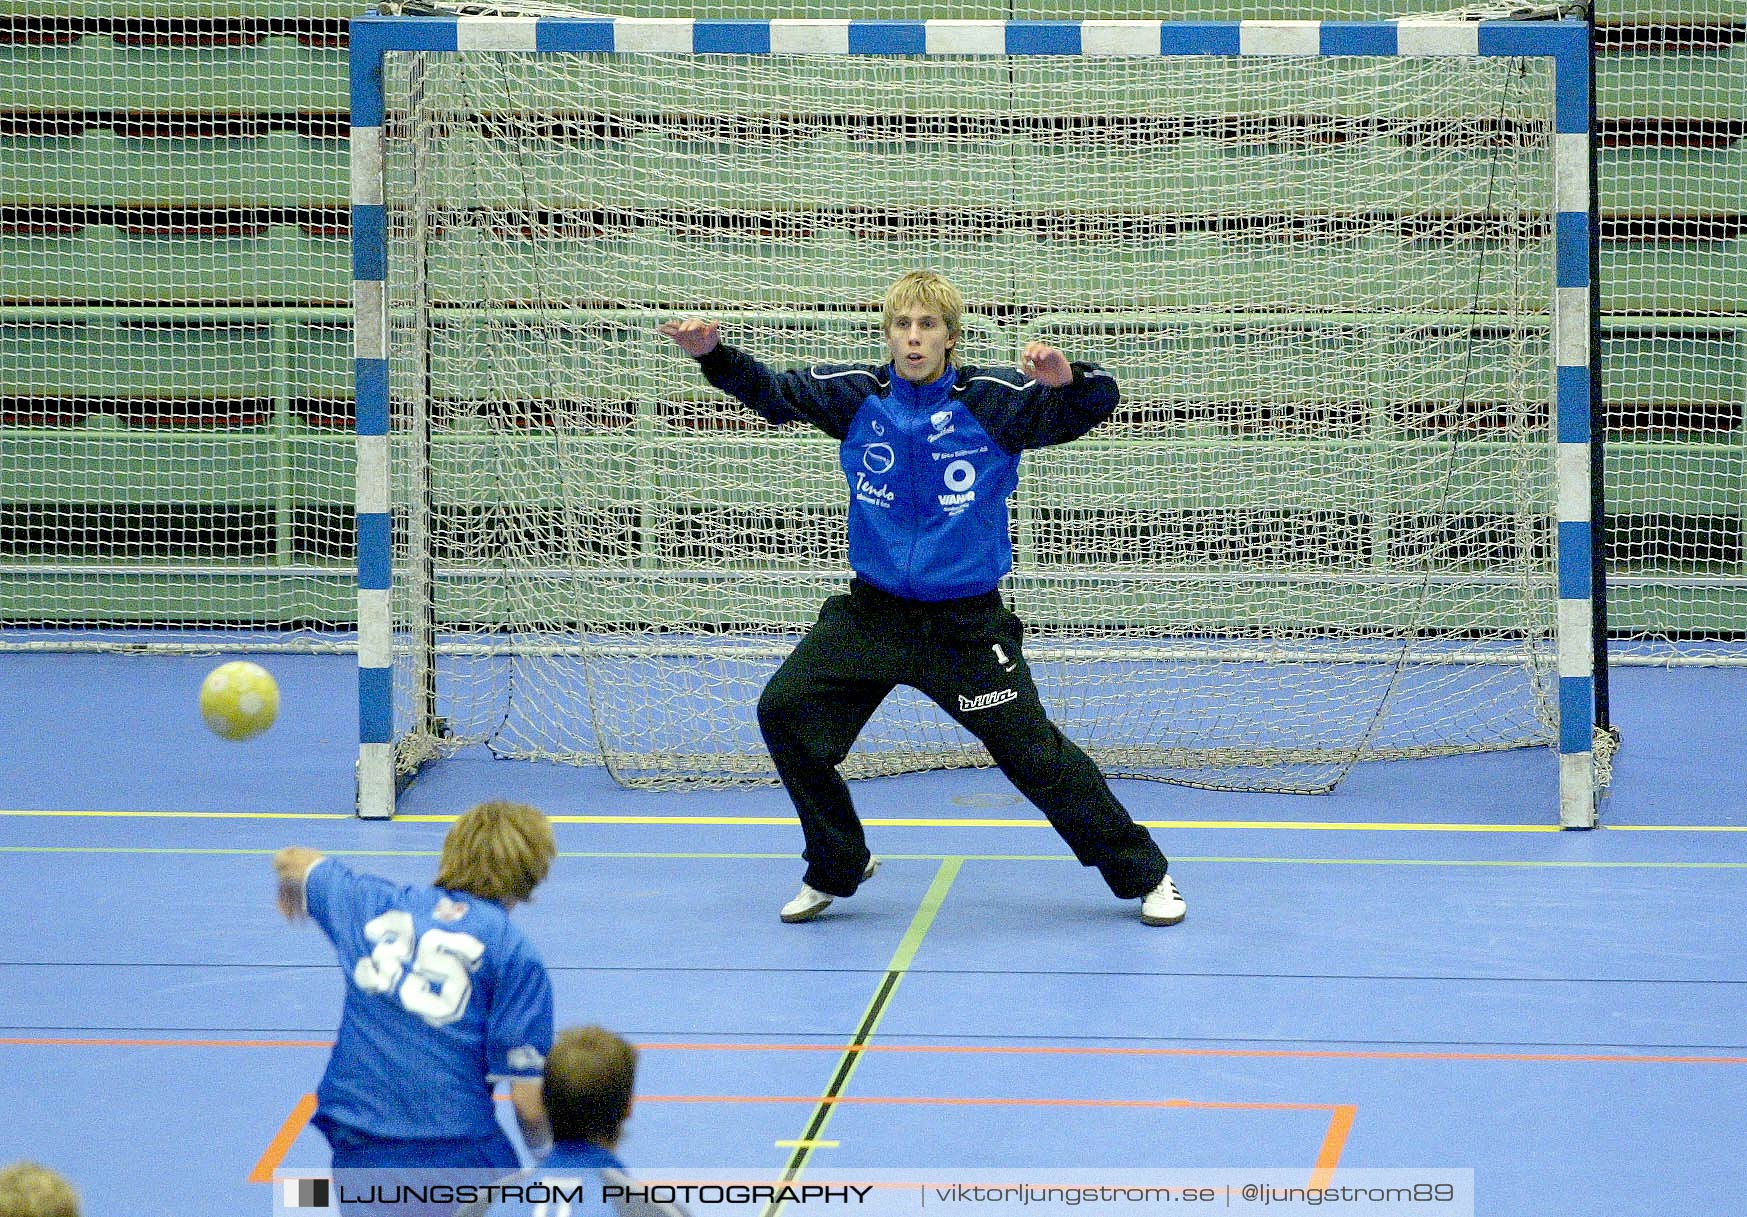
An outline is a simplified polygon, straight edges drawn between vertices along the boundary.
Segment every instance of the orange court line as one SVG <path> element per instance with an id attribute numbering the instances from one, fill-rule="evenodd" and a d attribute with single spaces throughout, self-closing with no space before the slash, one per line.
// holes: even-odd
<path id="1" fill-rule="evenodd" d="M 640 1102 L 752 1104 L 756 1103 L 796 1103 L 819 1105 L 1007 1106 L 1073 1108 L 1286 1111 L 1330 1111 L 1330 1122 L 1319 1148 L 1309 1184 L 1311 1188 L 1327 1188 L 1332 1180 L 1357 1113 L 1356 1104 L 1215 1101 L 1175 1099 L 1162 1100 L 1010 1097 L 884 1096 L 778 1096 L 654 1095 L 638 1097 Z"/>
<path id="2" fill-rule="evenodd" d="M 978 1055 L 1084 1055 L 1340 1060 L 1541 1063 L 1694 1064 L 1747 1065 L 1747 1057 L 1725 1056 L 1541 1053 L 1179 1048 L 1107 1046 L 872 1044 L 853 1045 L 650 1042 L 639 1045 L 642 1050 L 699 1051 L 950 1053 Z M 1332 1178 L 1357 1114 L 1354 1105 L 1159 1100 L 841 1096 L 650 1096 L 640 1097 L 645 1102 L 704 1103 L 748 1103 L 975 1105 L 1262 1110 L 1329 1110 L 1332 1115 L 1313 1169 L 1311 1187 L 1326 1187 Z M 332 1040 L 247 1040 L 85 1037 L 0 1037 L 0 1045 L 32 1046 L 212 1047 L 229 1048 L 329 1048 Z M 267 1182 L 316 1109 L 315 1095 L 307 1094 L 300 1099 L 249 1176 L 249 1182 Z"/>
<path id="3" fill-rule="evenodd" d="M 312 1093 L 305 1093 L 298 1101 L 247 1178 L 249 1183 L 272 1183 L 273 1175 L 291 1146 L 295 1142 L 316 1109 L 317 1097 Z"/>
<path id="4" fill-rule="evenodd" d="M 874 1096 L 738 1095 L 638 1095 L 637 1102 L 749 1104 L 880 1105 L 1064 1107 L 1097 1108 L 1278 1110 L 1331 1110 L 1329 1103 L 1295 1103 L 1227 1102 L 1173 1099 L 1161 1100 L 1043 1097 Z"/>
<path id="5" fill-rule="evenodd" d="M 1747 1065 L 1747 1056 L 1613 1053 L 1447 1052 L 1378 1050 L 1243 1049 L 1100 1046 L 877 1044 L 872 1045 L 647 1042 L 636 1046 L 645 1051 L 831 1052 L 1017 1055 L 1091 1055 L 1283 1059 L 1533 1063 L 1702 1064 Z M 0 1046 L 82 1046 L 249 1048 L 332 1048 L 334 1040 L 282 1040 L 73 1037 L 0 1037 Z"/>
<path id="6" fill-rule="evenodd" d="M 1333 1106 L 1330 1123 L 1317 1157 L 1309 1186 L 1315 1190 L 1329 1187 L 1356 1116 L 1356 1105 L 1342 1104 Z"/>
<path id="7" fill-rule="evenodd" d="M 1170 1099 L 1162 1100 L 1011 1097 L 887 1096 L 638 1095 L 638 1102 L 745 1104 L 758 1103 L 860 1105 L 988 1106 L 1292 1111 L 1331 1111 L 1331 1122 L 1319 1149 L 1311 1184 L 1312 1188 L 1326 1186 L 1337 1166 L 1356 1113 L 1356 1106 L 1316 1103 L 1252 1102 Z M 317 1098 L 312 1092 L 300 1097 L 246 1180 L 251 1183 L 267 1183 L 316 1110 Z"/>
<path id="8" fill-rule="evenodd" d="M 1747 1065 L 1747 1056 L 1612 1053 L 1448 1052 L 1377 1050 L 1249 1049 L 1099 1046 L 883 1044 L 864 1045 L 650 1042 L 637 1045 L 638 1049 L 653 1051 L 703 1051 L 1038 1055 L 1080 1055 L 1394 1061 L 1540 1063 L 1693 1064 Z M 332 1048 L 334 1040 L 281 1040 L 73 1037 L 0 1037 L 0 1046 L 82 1046 L 252 1048 Z"/>
<path id="9" fill-rule="evenodd" d="M 258 1040 L 76 1037 L 0 1037 L 0 1046 L 32 1046 L 83 1047 L 92 1046 L 117 1047 L 273 1048 L 333 1048 L 334 1040 Z"/>
<path id="10" fill-rule="evenodd" d="M 1249 1049 L 1093 1046 L 880 1044 L 847 1045 L 651 1042 L 638 1045 L 641 1050 L 908 1053 L 948 1053 L 1006 1055 L 1092 1055 L 1335 1060 L 1471 1061 L 1476 1062 L 1669 1064 L 1708 1064 L 1747 1065 L 1747 1057 L 1729 1056 L 1495 1052 L 1448 1052 L 1371 1050 Z"/>

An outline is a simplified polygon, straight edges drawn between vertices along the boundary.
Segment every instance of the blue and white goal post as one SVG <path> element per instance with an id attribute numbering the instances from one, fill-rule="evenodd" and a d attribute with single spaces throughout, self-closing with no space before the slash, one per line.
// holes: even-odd
<path id="1" fill-rule="evenodd" d="M 439 631 L 448 633 L 448 617 L 434 607 L 438 589 L 432 585 L 449 575 L 435 575 L 428 535 L 422 543 L 424 551 L 405 557 L 408 546 L 404 532 L 419 550 L 418 534 L 430 531 L 430 521 L 414 518 L 424 504 L 452 492 L 431 488 L 432 469 L 450 458 L 440 457 L 432 465 L 427 440 L 424 469 L 397 470 L 391 457 L 391 408 L 398 421 L 405 378 L 428 380 L 443 373 L 433 365 L 445 357 L 428 348 L 405 365 L 391 363 L 390 343 L 397 326 L 410 330 L 417 341 L 417 317 L 404 325 L 395 318 L 401 307 L 392 287 L 391 228 L 398 222 L 389 186 L 397 174 L 385 170 L 385 135 L 393 137 L 395 106 L 385 93 L 385 63 L 408 52 L 428 63 L 488 52 L 502 61 L 507 56 L 598 56 L 606 64 L 620 57 L 698 57 L 711 74 L 724 61 L 751 57 L 836 56 L 891 61 L 949 59 L 959 64 L 986 57 L 1106 61 L 1242 59 L 1241 60 L 1505 60 L 1533 64 L 1550 80 L 1550 172 L 1545 175 L 1545 199 L 1539 204 L 1551 251 L 1548 264 L 1533 273 L 1543 275 L 1538 353 L 1531 352 L 1526 395 L 1539 418 L 1531 418 L 1527 444 L 1545 462 L 1545 484 L 1529 496 L 1545 500 L 1536 506 L 1545 525 L 1541 539 L 1526 546 L 1529 560 L 1546 562 L 1546 591 L 1535 611 L 1547 619 L 1545 661 L 1529 673 L 1544 699 L 1537 714 L 1546 731 L 1540 740 L 1557 754 L 1559 764 L 1559 824 L 1578 828 L 1596 824 L 1600 799 L 1605 790 L 1606 755 L 1598 757 L 1598 700 L 1605 706 L 1605 688 L 1598 699 L 1598 679 L 1605 681 L 1605 669 L 1597 669 L 1603 631 L 1595 628 L 1600 615 L 1596 546 L 1600 521 L 1595 265 L 1597 216 L 1594 208 L 1592 47 L 1588 23 L 1567 19 L 1539 21 L 1412 19 L 1386 22 L 1341 21 L 1172 22 L 1169 21 L 908 21 L 635 19 L 605 17 L 365 15 L 352 21 L 350 39 L 352 264 L 355 302 L 355 368 L 357 393 L 357 543 L 358 581 L 360 750 L 358 759 L 358 813 L 367 818 L 393 815 L 397 789 L 423 756 L 444 753 L 446 732 L 461 739 L 437 679 L 441 663 L 434 652 Z M 1385 743 L 1390 731 L 1378 725 L 1392 706 L 1411 701 L 1399 681 L 1400 662 L 1390 671 L 1391 658 L 1411 648 L 1440 651 L 1458 669 L 1462 664 L 1480 665 L 1465 647 L 1479 626 L 1461 624 L 1491 612 L 1463 581 L 1463 563 L 1482 566 L 1482 552 L 1508 530 L 1493 523 L 1488 539 L 1451 542 L 1444 547 L 1457 555 L 1455 572 L 1418 573 L 1416 567 L 1353 575 L 1368 597 L 1405 617 L 1446 611 L 1457 615 L 1425 629 L 1408 620 L 1377 670 L 1377 694 L 1337 733 L 1345 761 L 1370 759 L 1363 749 Z M 1196 296 L 1197 288 L 1159 288 L 1157 319 L 1136 322 L 1124 313 L 1125 334 L 1144 329 L 1169 348 L 1171 327 L 1197 325 L 1196 309 L 1220 310 L 1228 328 L 1245 324 L 1245 317 L 1283 315 L 1273 332 L 1283 343 L 1301 341 L 1290 315 L 1294 308 L 1324 308 L 1349 335 L 1381 334 L 1380 344 L 1397 343 L 1404 326 L 1360 315 L 1340 300 L 1306 306 L 1289 301 L 1252 305 L 1215 289 L 1208 297 Z M 1182 595 L 1180 620 L 1199 620 L 1188 598 L 1210 582 L 1248 580 L 1254 595 L 1240 589 L 1226 598 L 1235 613 L 1247 603 L 1278 596 L 1285 612 L 1329 595 L 1318 570 L 1287 570 L 1271 557 L 1262 572 L 1235 575 L 1222 566 L 1200 581 L 1178 574 L 1159 583 L 1147 602 Z M 1439 528 L 1487 510 L 1499 515 L 1499 493 L 1474 491 L 1471 503 L 1461 488 L 1470 476 L 1467 456 L 1453 456 L 1455 440 L 1434 444 L 1426 462 L 1439 464 L 1411 492 L 1423 499 L 1432 487 L 1445 486 L 1451 499 L 1441 511 Z M 1219 237 L 1255 222 L 1197 220 L 1200 229 L 1172 220 L 1135 219 L 1131 212 L 1120 212 L 1129 227 L 1111 238 L 1113 248 L 1136 233 L 1189 233 L 1186 243 L 1204 231 Z M 1210 745 L 1204 751 L 1176 746 L 1158 764 L 1163 771 L 1193 754 L 1219 770 L 1204 784 L 1221 787 L 1244 785 L 1228 748 Z M 1460 414 L 1465 391 L 1488 374 L 1471 341 L 1468 356 L 1442 362 L 1467 365 L 1457 369 L 1451 388 L 1424 395 Z M 527 308 L 520 315 L 537 319 L 543 309 L 585 296 L 585 305 L 604 316 L 631 295 L 622 291 L 587 293 L 560 285 L 552 290 L 553 302 Z M 649 603 L 674 603 L 690 595 L 699 604 L 724 595 L 705 578 L 684 583 L 689 572 L 676 572 Z M 1082 318 L 1072 324 L 1117 328 L 1064 294 L 1056 312 L 1025 323 L 1059 334 L 1060 317 Z M 1362 460 L 1365 426 L 1348 422 L 1329 423 L 1326 411 L 1275 445 L 1281 452 L 1311 436 L 1318 426 L 1350 426 L 1352 449 Z M 1377 646 L 1376 631 L 1329 609 L 1328 620 L 1350 631 L 1347 660 Z M 1232 525 L 1236 491 L 1225 491 L 1228 500 L 1205 508 L 1186 508 L 1169 518 Z M 1305 529 L 1344 528 L 1359 510 L 1329 508 L 1319 514 L 1292 507 Z M 1038 590 L 1027 606 L 1052 604 L 1048 570 L 1026 566 L 1023 553 L 1014 578 Z M 1482 341 L 1508 345 L 1527 331 L 1511 321 L 1484 324 Z M 1414 506 L 1390 508 L 1371 519 L 1373 543 L 1377 529 L 1407 526 Z M 1491 291 L 1490 278 L 1498 263 L 1484 263 L 1470 278 L 1461 278 L 1461 292 L 1472 289 L 1477 299 Z M 1399 539 L 1379 542 L 1386 562 L 1390 554 L 1436 550 L 1438 542 Z M 650 310 L 678 301 L 681 307 L 696 297 L 680 287 L 650 292 Z M 1413 319 L 1419 330 L 1447 335 L 1462 327 L 1461 318 Z M 586 224 L 609 227 L 622 221 L 612 206 L 585 208 Z M 1141 577 L 1118 555 L 1113 571 L 1101 573 L 1112 588 Z M 1158 653 L 1178 645 L 1189 631 L 1178 626 L 1160 626 Z M 1235 366 L 1221 372 L 1237 388 L 1219 390 L 1226 398 L 1242 398 L 1246 368 Z M 1452 222 L 1436 206 L 1415 221 L 1421 232 Z M 1332 259 L 1360 257 L 1362 240 L 1317 254 Z M 1288 217 L 1293 232 L 1323 231 L 1319 217 Z M 1138 382 L 1153 374 L 1141 355 L 1135 355 L 1125 376 Z M 560 174 L 543 169 L 534 189 L 561 191 Z M 600 121 L 587 105 L 563 116 L 561 121 L 586 124 Z M 1358 666 L 1316 699 L 1333 704 Z M 702 620 L 736 620 L 728 609 L 699 609 L 694 616 Z M 398 742 L 407 730 L 423 731 L 427 743 L 408 749 Z M 1233 651 L 1233 659 L 1246 663 L 1241 680 L 1250 680 L 1257 666 L 1254 656 Z M 1266 268 L 1246 273 L 1245 283 L 1262 290 L 1269 280 Z M 1510 576 L 1479 573 L 1473 586 L 1509 583 Z M 528 654 L 557 645 L 546 632 L 529 644 Z M 1296 637 L 1293 644 L 1314 653 L 1327 640 Z M 1416 751 L 1417 743 L 1405 742 L 1394 756 L 1431 755 L 1437 750 Z M 530 225 L 545 223 L 546 211 L 531 206 L 523 221 Z M 1122 118 L 1138 131 L 1148 117 L 1137 108 Z M 1121 611 L 1136 621 L 1149 610 L 1138 600 Z M 601 727 L 602 740 L 579 746 L 578 751 L 612 750 Z M 488 548 L 470 560 L 477 566 L 500 561 Z M 425 269 L 401 267 L 419 291 Z M 1117 271 L 1102 291 L 1119 295 L 1124 287 Z M 1280 715 L 1301 712 L 1302 707 L 1268 706 L 1276 723 Z M 760 299 L 757 284 L 732 297 L 737 301 Z M 1290 414 L 1294 406 L 1270 405 L 1269 418 Z M 491 232 L 481 230 L 469 237 L 475 244 L 490 242 Z M 1414 364 L 1416 375 L 1437 362 L 1429 356 Z M 553 610 L 553 622 L 575 621 L 567 611 Z M 1334 474 L 1332 500 L 1349 474 Z M 624 544 L 637 544 L 644 534 L 626 530 Z M 490 487 L 476 492 L 482 501 L 503 493 Z M 1031 187 L 1017 174 L 1012 189 L 1017 193 Z M 1416 113 L 1411 104 L 1400 121 L 1410 127 Z M 543 272 L 519 272 L 524 287 Z M 1118 153 L 1128 165 L 1137 155 L 1133 148 Z M 631 248 L 639 233 L 632 230 L 621 244 Z M 1084 460 L 1096 449 L 1073 444 Z M 503 290 L 482 295 L 492 301 L 507 298 Z M 1184 345 L 1184 351 L 1212 350 L 1212 345 Z M 1040 623 L 1049 617 L 1046 606 L 1034 609 Z M 990 323 L 1000 331 L 1009 322 L 1002 316 Z M 480 274 L 490 270 L 490 258 L 482 255 Z M 568 266 L 551 271 L 555 278 L 575 270 Z M 1356 529 L 1357 554 L 1367 539 Z M 1330 138 L 1346 138 L 1338 122 Z M 1361 561 L 1348 554 L 1343 571 Z M 1066 608 L 1060 614 L 1065 620 L 1081 609 Z M 1205 263 L 1190 263 L 1205 278 Z M 1087 222 L 1117 224 L 1107 216 Z M 1283 485 L 1275 493 L 1285 497 L 1293 492 Z M 1481 435 L 1481 447 L 1491 443 L 1490 433 Z M 395 673 L 397 660 L 411 672 Z M 1167 180 L 1157 187 L 1167 193 L 1172 187 Z M 829 319 L 829 304 L 816 306 Z M 483 507 L 470 520 L 487 518 Z M 844 138 L 856 142 L 853 125 Z M 470 577 L 465 571 L 452 577 L 463 581 Z M 685 751 L 659 746 L 651 751 Z M 1065 251 L 1064 266 L 1076 255 Z M 525 701 L 513 713 L 527 713 Z"/>

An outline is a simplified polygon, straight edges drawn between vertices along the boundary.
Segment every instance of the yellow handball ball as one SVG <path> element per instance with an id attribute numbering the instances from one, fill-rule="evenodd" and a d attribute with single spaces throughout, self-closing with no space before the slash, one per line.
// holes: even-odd
<path id="1" fill-rule="evenodd" d="M 236 741 L 247 740 L 266 730 L 275 721 L 280 701 L 278 688 L 270 673 L 256 663 L 232 660 L 213 669 L 204 680 L 200 692 L 200 707 L 203 718 L 210 729 L 224 739 Z"/>

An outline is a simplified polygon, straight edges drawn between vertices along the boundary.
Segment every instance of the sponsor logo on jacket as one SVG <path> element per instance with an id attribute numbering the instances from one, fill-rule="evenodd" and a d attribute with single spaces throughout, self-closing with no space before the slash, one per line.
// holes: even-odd
<path id="1" fill-rule="evenodd" d="M 950 515 L 959 515 L 977 499 L 973 487 L 977 476 L 975 467 L 970 461 L 961 459 L 954 461 L 943 470 L 943 479 L 947 492 L 936 496 L 938 504 Z"/>
<path id="2" fill-rule="evenodd" d="M 890 509 L 895 502 L 896 494 L 888 485 L 872 483 L 865 474 L 858 470 L 855 475 L 856 499 L 883 508 Z"/>

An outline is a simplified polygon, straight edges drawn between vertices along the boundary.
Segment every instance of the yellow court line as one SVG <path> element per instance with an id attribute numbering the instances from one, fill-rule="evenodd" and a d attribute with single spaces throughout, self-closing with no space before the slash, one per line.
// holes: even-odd
<path id="1" fill-rule="evenodd" d="M 1556 824 L 1531 825 L 1449 823 L 1204 820 L 1138 820 L 1143 827 L 1163 829 L 1236 829 L 1334 831 L 1401 831 L 1519 833 L 1558 833 L 1566 831 Z M 748 826 L 793 825 L 798 822 L 794 816 L 764 817 L 742 816 L 593 816 L 549 815 L 553 823 L 597 824 L 724 825 Z M 867 827 L 981 828 L 1049 829 L 1049 823 L 1041 818 L 894 817 L 861 817 Z M 396 818 L 427 822 L 452 822 L 457 816 L 409 816 Z"/>
<path id="2" fill-rule="evenodd" d="M 1462 823 L 1390 822 L 1258 821 L 1140 821 L 1145 827 L 1180 829 L 1271 829 L 1301 831 L 1433 832 L 1470 833 L 1560 833 L 1566 830 L 1555 824 L 1498 825 Z"/>
<path id="3" fill-rule="evenodd" d="M 1172 854 L 1175 863 L 1210 864 L 1549 869 L 1722 870 L 1747 870 L 1747 861 L 1702 861 L 1414 858 L 1207 855 Z M 168 855 L 198 857 L 244 856 L 265 857 L 277 852 L 273 847 L 235 848 L 112 846 L 0 845 L 0 855 Z M 556 857 L 568 859 L 746 861 L 793 861 L 793 852 L 607 851 L 559 851 Z M 969 862 L 1074 862 L 1072 854 L 931 854 L 882 851 L 881 857 L 888 861 L 938 862 L 950 857 Z M 320 851 L 330 856 L 345 858 L 436 858 L 439 850 L 365 850 L 336 848 Z"/>
<path id="4" fill-rule="evenodd" d="M 1171 830 L 1237 830 L 1343 832 L 1407 832 L 1495 834 L 1559 834 L 1570 831 L 1554 824 L 1502 824 L 1417 822 L 1228 820 L 1141 820 L 1144 827 Z M 59 818 L 130 818 L 153 819 L 346 821 L 358 818 L 349 813 L 247 812 L 0 809 L 0 817 Z M 553 815 L 547 818 L 556 824 L 635 826 L 795 826 L 795 816 L 643 815 Z M 1040 818 L 864 817 L 861 822 L 868 827 L 1047 829 L 1050 825 Z M 1657 825 L 1601 824 L 1600 831 L 1720 833 L 1747 832 L 1747 825 Z M 453 823 L 460 817 L 458 813 L 398 815 L 393 823 Z"/>
<path id="5" fill-rule="evenodd" d="M 358 818 L 350 813 L 235 812 L 227 812 L 124 810 L 72 810 L 0 809 L 0 817 L 140 818 L 151 819 L 181 818 L 194 819 L 227 819 L 320 820 L 349 820 Z"/>
<path id="6" fill-rule="evenodd" d="M 1682 831 L 1705 832 L 1747 832 L 1747 825 L 1684 826 L 1680 825 L 1637 825 L 1621 824 L 1604 826 L 1617 831 L 1640 832 L 1665 832 Z"/>

